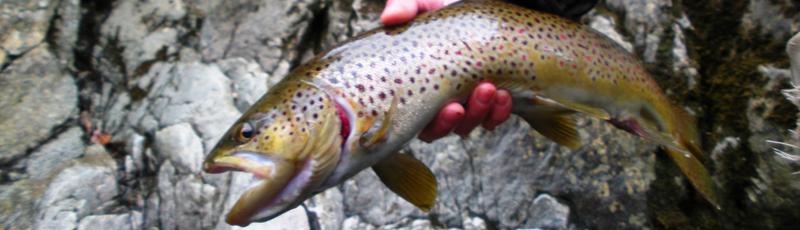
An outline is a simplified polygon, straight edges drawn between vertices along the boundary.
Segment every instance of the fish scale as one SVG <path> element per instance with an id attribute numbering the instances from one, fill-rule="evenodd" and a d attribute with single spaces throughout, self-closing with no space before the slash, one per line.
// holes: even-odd
<path id="1" fill-rule="evenodd" d="M 405 25 L 378 29 L 356 36 L 300 65 L 250 108 L 228 132 L 207 158 L 204 166 L 208 172 L 220 172 L 230 169 L 272 175 L 243 195 L 228 215 L 228 223 L 244 225 L 253 221 L 267 220 L 295 206 L 312 195 L 339 184 L 369 166 L 392 191 L 423 209 L 430 208 L 435 197 L 435 179 L 424 164 L 397 152 L 422 129 L 446 103 L 463 100 L 479 81 L 488 81 L 511 92 L 513 99 L 513 113 L 522 117 L 537 131 L 558 143 L 576 149 L 580 144 L 572 114 L 581 113 L 607 121 L 613 125 L 661 145 L 698 191 L 713 205 L 719 207 L 710 176 L 698 158 L 702 156 L 693 120 L 680 109 L 673 107 L 637 59 L 608 38 L 583 25 L 555 15 L 529 10 L 498 1 L 464 1 L 434 12 L 425 14 Z M 253 136 L 243 131 L 256 126 L 257 133 Z"/>
<path id="2" fill-rule="evenodd" d="M 588 87 L 608 89 L 609 97 L 624 99 L 626 95 L 647 93 L 660 100 L 665 100 L 655 83 L 644 70 L 639 62 L 614 43 L 582 25 L 547 14 L 531 11 L 509 10 L 488 6 L 463 6 L 449 9 L 441 14 L 423 16 L 412 25 L 388 29 L 386 33 L 375 32 L 329 51 L 321 60 L 331 59 L 330 67 L 318 73 L 309 73 L 309 78 L 323 79 L 322 84 L 328 84 L 341 89 L 362 108 L 358 113 L 359 117 L 380 115 L 388 109 L 386 101 L 395 96 L 399 97 L 401 111 L 412 102 L 425 103 L 436 107 L 446 101 L 465 95 L 478 81 L 488 80 L 502 87 L 520 91 L 533 90 L 546 95 L 547 88 L 555 84 L 560 86 Z M 468 8 L 469 14 L 459 13 Z"/>

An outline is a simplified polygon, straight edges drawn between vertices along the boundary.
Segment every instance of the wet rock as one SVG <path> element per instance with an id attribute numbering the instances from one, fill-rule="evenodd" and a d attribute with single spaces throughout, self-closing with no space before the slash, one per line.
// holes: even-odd
<path id="1" fill-rule="evenodd" d="M 196 229 L 207 229 L 212 227 L 214 220 L 211 216 L 215 216 L 213 212 L 216 204 L 213 201 L 217 191 L 215 187 L 204 183 L 198 176 L 192 175 L 180 175 L 170 161 L 166 161 L 159 169 L 158 182 L 158 192 L 160 200 L 158 208 L 160 227 L 167 229 L 185 228 Z"/>
<path id="2" fill-rule="evenodd" d="M 313 197 L 305 203 L 307 210 L 312 221 L 317 223 L 321 229 L 338 229 L 342 226 L 345 216 L 342 192 L 338 189 L 329 189 Z"/>
<path id="3" fill-rule="evenodd" d="M 479 217 L 473 217 L 471 218 L 466 218 L 464 219 L 464 223 L 463 225 L 465 230 L 484 230 L 488 229 L 487 224 L 485 220 Z"/>
<path id="4" fill-rule="evenodd" d="M 199 172 L 203 159 L 203 147 L 200 138 L 194 132 L 191 126 L 187 123 L 179 123 L 160 130 L 156 132 L 155 141 L 155 148 L 158 153 L 170 161 L 176 168 L 179 173 L 186 174 L 195 172 Z"/>
<path id="5" fill-rule="evenodd" d="M 149 161 L 157 167 L 156 188 L 157 195 L 147 201 L 151 210 L 146 213 L 158 213 L 145 225 L 169 228 L 210 228 L 216 225 L 224 230 L 231 227 L 224 223 L 223 205 L 232 205 L 237 195 L 228 201 L 214 197 L 228 197 L 229 192 L 246 187 L 248 182 L 229 181 L 230 175 L 210 175 L 200 174 L 200 166 L 205 154 L 216 142 L 227 128 L 240 115 L 234 104 L 233 88 L 235 84 L 243 84 L 252 79 L 248 76 L 237 77 L 233 82 L 215 64 L 185 63 L 155 63 L 149 72 L 134 82 L 149 93 L 143 101 L 135 102 L 127 119 L 128 123 L 139 132 L 154 134 L 154 155 L 148 155 L 147 147 L 139 143 L 138 134 L 132 134 L 128 140 L 130 151 L 134 153 L 128 162 L 132 165 L 147 165 Z M 240 174 L 247 179 L 250 175 Z"/>
<path id="6" fill-rule="evenodd" d="M 0 185 L 0 222 L 5 226 L 13 226 L 22 229 L 30 229 L 34 222 L 34 216 L 36 212 L 36 203 L 40 198 L 46 186 L 43 182 L 22 179 L 11 184 Z"/>
<path id="7" fill-rule="evenodd" d="M 757 32 L 760 35 L 780 39 L 785 38 L 790 36 L 792 31 L 796 31 L 799 24 L 800 26 L 800 20 L 785 13 L 787 8 L 796 7 L 797 3 L 787 0 L 770 1 L 766 0 L 750 0 L 748 6 L 747 13 L 744 14 L 742 20 L 742 26 L 744 30 Z"/>
<path id="8" fill-rule="evenodd" d="M 51 175 L 54 171 L 63 168 L 64 163 L 69 163 L 73 159 L 80 157 L 84 152 L 84 143 L 82 138 L 85 133 L 78 127 L 72 127 L 62 133 L 53 140 L 45 144 L 40 147 L 28 157 L 26 170 L 28 175 L 33 179 L 43 179 Z"/>
<path id="9" fill-rule="evenodd" d="M 39 44 L 43 42 L 49 28 L 52 17 L 59 1 L 51 0 L 39 0 L 35 1 L 17 0 L 4 1 L 0 8 L 0 39 L 0 47 L 9 54 L 14 55 L 20 55 L 32 49 Z"/>
<path id="10" fill-rule="evenodd" d="M 410 226 L 408 229 L 414 230 L 418 230 L 433 229 L 433 227 L 430 221 L 428 220 L 419 219 L 411 222 Z"/>
<path id="11" fill-rule="evenodd" d="M 616 25 L 614 18 L 609 17 L 601 15 L 591 15 L 589 19 L 590 23 L 589 24 L 590 27 L 607 36 L 628 51 L 633 53 L 633 45 L 626 41 L 624 37 L 615 29 Z"/>
<path id="12" fill-rule="evenodd" d="M 375 227 L 366 223 L 362 222 L 358 216 L 353 216 L 346 219 L 345 219 L 342 225 L 341 229 L 346 230 L 358 230 L 362 229 L 367 230 L 371 230 L 376 229 Z"/>
<path id="13" fill-rule="evenodd" d="M 148 1 L 144 2 L 122 1 L 115 5 L 113 9 L 100 27 L 100 39 L 94 54 L 97 58 L 96 62 L 98 70 L 102 71 L 109 80 L 118 84 L 127 84 L 123 81 L 125 76 L 138 76 L 146 72 L 154 62 L 164 60 L 178 52 L 178 38 L 192 29 L 191 21 L 181 24 L 188 11 L 183 1 Z"/>
<path id="14" fill-rule="evenodd" d="M 5 51 L 1 50 L 0 51 L 0 66 L 5 66 L 6 62 L 8 58 L 8 56 Z"/>
<path id="15" fill-rule="evenodd" d="M 37 203 L 35 229 L 74 228 L 78 226 L 78 220 L 87 215 L 106 213 L 113 203 L 113 199 L 118 193 L 115 173 L 116 169 L 116 164 L 100 146 L 95 146 L 86 151 L 88 155 L 78 160 L 77 164 L 61 171 L 53 178 L 41 198 Z"/>
<path id="16" fill-rule="evenodd" d="M 57 1 L 58 5 L 55 12 L 54 18 L 50 27 L 50 40 L 55 41 L 50 43 L 56 51 L 56 56 L 60 57 L 61 62 L 66 65 L 71 65 L 73 60 L 74 49 L 78 44 L 78 32 L 80 25 L 82 14 L 79 0 L 63 0 Z"/>
<path id="17" fill-rule="evenodd" d="M 94 215 L 85 217 L 81 219 L 78 225 L 78 230 L 86 230 L 107 228 L 112 226 L 118 229 L 137 229 L 141 227 L 142 221 L 142 214 L 137 211 L 133 211 L 125 214 L 113 215 Z"/>
<path id="18" fill-rule="evenodd" d="M 327 12 L 327 20 L 331 22 L 326 26 L 322 40 L 322 47 L 330 47 L 351 37 L 357 34 L 380 26 L 379 20 L 377 12 L 381 11 L 383 6 L 380 1 L 357 0 L 353 1 L 333 1 Z"/>
<path id="19" fill-rule="evenodd" d="M 47 45 L 40 45 L 12 63 L 2 71 L 2 78 L 0 78 L 0 90 L 4 95 L 0 99 L 0 107 L 4 108 L 0 113 L 0 163 L 4 164 L 21 156 L 41 142 L 54 135 L 56 128 L 77 112 L 77 88 L 72 78 L 67 74 L 63 72 L 57 58 L 49 52 Z"/>
<path id="20" fill-rule="evenodd" d="M 345 181 L 343 187 L 343 193 L 348 195 L 344 197 L 345 209 L 345 213 L 355 213 L 364 219 L 362 221 L 375 225 L 384 225 L 396 222 L 404 217 L 413 214 L 411 213 L 422 214 L 414 206 L 401 198 L 386 188 L 372 170 L 368 169 L 353 177 L 353 179 Z"/>
<path id="21" fill-rule="evenodd" d="M 148 101 L 143 101 L 134 108 L 134 115 L 129 117 L 129 121 L 143 130 L 154 131 L 159 127 L 165 127 L 184 122 L 188 122 L 202 140 L 203 149 L 210 149 L 222 134 L 221 130 L 227 130 L 228 126 L 240 115 L 233 104 L 231 93 L 230 81 L 216 65 L 205 65 L 198 63 L 154 64 L 152 71 L 136 82 L 149 92 Z"/>
<path id="22" fill-rule="evenodd" d="M 234 226 L 229 229 L 236 230 L 255 230 L 259 229 L 274 230 L 311 230 L 308 224 L 308 219 L 304 207 L 298 207 L 288 211 L 282 215 L 277 217 L 276 218 L 266 222 L 257 223 L 253 223 L 245 227 Z"/>
<path id="23" fill-rule="evenodd" d="M 620 15 L 624 15 L 624 19 L 622 23 L 626 31 L 631 34 L 634 45 L 637 50 L 643 50 L 642 57 L 645 62 L 650 63 L 657 62 L 656 57 L 660 43 L 667 28 L 665 26 L 675 18 L 667 11 L 672 6 L 672 2 L 668 1 L 629 0 L 611 0 L 606 2 L 606 6 L 615 11 L 620 12 Z"/>
<path id="24" fill-rule="evenodd" d="M 269 75 L 263 72 L 257 63 L 249 61 L 243 58 L 234 58 L 232 59 L 226 59 L 218 62 L 219 67 L 224 74 L 230 78 L 233 86 L 232 91 L 237 109 L 241 112 L 245 111 L 263 95 L 266 93 L 267 89 L 271 85 L 269 81 Z"/>
<path id="25" fill-rule="evenodd" d="M 672 73 L 678 73 L 686 77 L 686 85 L 688 90 L 696 89 L 698 82 L 698 75 L 697 64 L 689 56 L 688 50 L 685 39 L 684 30 L 691 30 L 691 25 L 686 15 L 683 15 L 677 22 L 672 25 L 672 31 L 675 33 L 672 40 L 673 46 L 671 54 L 672 58 Z"/>
<path id="26" fill-rule="evenodd" d="M 567 229 L 568 225 L 569 207 L 555 199 L 555 198 L 546 194 L 537 196 L 532 203 L 534 209 L 529 220 L 524 225 L 544 229 Z"/>
<path id="27" fill-rule="evenodd" d="M 212 61 L 227 58 L 241 57 L 251 60 L 256 60 L 263 69 L 274 74 L 280 78 L 284 74 L 273 71 L 278 69 L 282 60 L 296 61 L 305 50 L 311 48 L 308 44 L 306 34 L 315 34 L 317 31 L 309 31 L 313 18 L 323 8 L 323 2 L 315 0 L 305 1 L 251 2 L 226 2 L 210 3 L 206 5 L 208 12 L 200 32 L 201 53 L 206 61 Z"/>

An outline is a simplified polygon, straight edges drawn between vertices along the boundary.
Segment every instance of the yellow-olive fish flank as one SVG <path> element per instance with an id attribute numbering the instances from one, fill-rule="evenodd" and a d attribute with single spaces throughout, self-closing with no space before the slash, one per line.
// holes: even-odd
<path id="1" fill-rule="evenodd" d="M 372 167 L 383 182 L 393 191 L 416 206 L 426 210 L 435 204 L 436 180 L 426 166 L 409 155 L 397 152 L 410 140 L 415 137 L 446 103 L 463 99 L 479 81 L 489 81 L 510 91 L 513 97 L 513 113 L 522 117 L 537 131 L 558 143 L 573 148 L 580 147 L 580 142 L 572 115 L 579 112 L 606 121 L 620 128 L 662 146 L 700 194 L 718 208 L 713 182 L 698 158 L 702 157 L 693 120 L 671 104 L 637 59 L 604 36 L 578 23 L 553 15 L 539 12 L 496 1 L 464 1 L 434 12 L 421 15 L 409 24 L 367 32 L 317 56 L 294 70 L 249 109 L 227 133 L 206 159 L 203 167 L 209 174 L 234 170 L 249 172 L 260 180 L 242 195 L 227 216 L 227 223 L 239 225 L 268 220 L 298 205 L 311 196 L 344 181 L 367 167 Z"/>

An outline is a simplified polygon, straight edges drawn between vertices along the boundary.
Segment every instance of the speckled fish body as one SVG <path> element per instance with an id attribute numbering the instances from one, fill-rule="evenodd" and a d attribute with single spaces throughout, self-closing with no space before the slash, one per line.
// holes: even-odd
<path id="1" fill-rule="evenodd" d="M 204 169 L 209 172 L 236 170 L 251 172 L 264 181 L 245 192 L 228 215 L 228 223 L 241 225 L 269 219 L 295 206 L 312 195 L 338 184 L 362 170 L 375 165 L 395 153 L 424 128 L 444 104 L 464 98 L 479 81 L 489 81 L 512 92 L 515 114 L 522 116 L 537 130 L 565 145 L 577 145 L 566 137 L 575 136 L 569 124 L 554 128 L 548 128 L 564 116 L 577 112 L 606 120 L 621 128 L 662 145 L 699 191 L 711 202 L 715 199 L 707 173 L 696 157 L 700 154 L 692 121 L 671 105 L 637 59 L 610 40 L 585 26 L 559 17 L 493 1 L 465 1 L 419 17 L 407 25 L 374 30 L 358 36 L 312 59 L 294 70 L 244 114 L 207 158 Z"/>

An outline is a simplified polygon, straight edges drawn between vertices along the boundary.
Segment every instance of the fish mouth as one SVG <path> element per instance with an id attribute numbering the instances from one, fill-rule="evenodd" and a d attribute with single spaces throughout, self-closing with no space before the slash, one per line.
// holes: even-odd
<path id="1" fill-rule="evenodd" d="M 258 180 L 250 184 L 231 209 L 226 218 L 226 222 L 233 225 L 245 226 L 252 222 L 268 220 L 300 204 L 302 196 L 308 185 L 312 170 L 308 161 L 294 162 L 253 152 L 237 152 L 232 155 L 218 158 L 204 164 L 204 170 L 208 173 L 221 173 L 230 171 L 250 173 Z"/>

